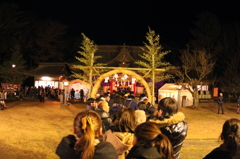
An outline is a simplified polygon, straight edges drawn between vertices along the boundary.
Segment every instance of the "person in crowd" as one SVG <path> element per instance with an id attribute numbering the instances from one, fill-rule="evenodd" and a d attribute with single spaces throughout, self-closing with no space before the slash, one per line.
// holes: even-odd
<path id="1" fill-rule="evenodd" d="M 103 95 L 103 96 L 106 102 L 107 100 L 108 104 L 110 100 L 110 94 L 106 93 Z"/>
<path id="2" fill-rule="evenodd" d="M 116 96 L 115 94 L 110 94 L 110 98 L 108 104 L 109 102 L 109 107 L 111 108 L 113 106 L 114 102 L 114 100 Z"/>
<path id="3" fill-rule="evenodd" d="M 5 101 L 5 97 L 4 92 L 3 90 L 0 90 L 0 102 L 1 110 L 3 110 L 7 108 Z"/>
<path id="4" fill-rule="evenodd" d="M 52 100 L 54 100 L 55 96 L 55 91 L 53 85 L 50 90 L 50 95 Z"/>
<path id="5" fill-rule="evenodd" d="M 223 105 L 224 102 L 223 93 L 220 93 L 220 95 L 217 100 L 218 104 L 218 115 L 220 112 L 220 108 L 222 112 L 222 114 L 224 114 L 224 110 Z"/>
<path id="6" fill-rule="evenodd" d="M 147 106 L 148 102 L 148 98 L 146 97 L 142 97 L 138 104 L 138 106 L 139 110 L 143 110 L 146 111 Z"/>
<path id="7" fill-rule="evenodd" d="M 145 112 L 142 110 L 135 110 L 135 113 L 136 125 L 140 125 L 142 123 L 146 122 L 147 117 L 146 116 Z"/>
<path id="8" fill-rule="evenodd" d="M 113 125 L 103 136 L 104 141 L 107 141 L 113 144 L 113 145 L 117 151 L 118 155 L 118 159 L 125 159 L 126 156 L 131 148 L 132 148 L 133 134 L 136 127 L 136 122 L 134 110 L 130 108 L 125 107 L 120 110 L 117 113 L 113 118 Z"/>
<path id="9" fill-rule="evenodd" d="M 109 113 L 109 108 L 108 103 L 104 100 L 102 101 L 100 101 L 97 109 L 94 110 L 100 115 L 102 122 L 102 130 L 103 134 L 108 130 L 109 130 L 112 124 L 112 120 Z"/>
<path id="10" fill-rule="evenodd" d="M 171 143 L 168 138 L 168 137 L 163 134 L 158 127 L 156 123 L 150 122 L 146 122 L 137 126 L 135 130 L 134 135 L 133 146 L 126 157 L 126 159 L 174 159 L 174 152 Z"/>
<path id="11" fill-rule="evenodd" d="M 150 103 L 147 97 L 142 97 L 140 102 L 138 103 L 138 107 L 140 110 L 144 110 L 146 114 L 147 118 L 152 118 L 153 116 L 156 111 L 155 107 Z"/>
<path id="12" fill-rule="evenodd" d="M 180 150 L 183 144 L 183 142 L 187 135 L 188 128 L 188 124 L 184 121 L 185 117 L 183 113 L 182 112 L 178 112 L 178 107 L 177 103 L 175 99 L 170 97 L 166 97 L 162 99 L 161 99 L 158 104 L 158 109 L 156 113 L 156 114 L 157 115 L 148 121 L 155 122 L 159 126 L 162 133 L 166 135 L 169 139 L 172 144 L 175 158 L 178 159 L 180 158 Z"/>
<path id="13" fill-rule="evenodd" d="M 236 113 L 239 114 L 240 110 L 240 95 L 237 101 L 237 109 Z"/>
<path id="14" fill-rule="evenodd" d="M 126 101 L 125 106 L 133 109 L 134 110 L 138 110 L 138 106 L 136 105 L 138 105 L 134 100 L 134 95 L 129 95 L 127 100 Z"/>
<path id="15" fill-rule="evenodd" d="M 95 110 L 97 107 L 96 99 L 92 98 L 89 98 L 87 101 L 86 110 Z"/>
<path id="16" fill-rule="evenodd" d="M 80 100 L 83 101 L 84 99 L 84 90 L 82 89 L 80 89 Z"/>
<path id="17" fill-rule="evenodd" d="M 114 103 L 112 107 L 110 109 L 110 115 L 111 117 L 115 115 L 118 111 L 124 107 L 124 99 L 118 96 L 114 98 Z"/>
<path id="18" fill-rule="evenodd" d="M 45 102 L 45 94 L 44 90 L 41 90 L 39 100 L 41 102 Z"/>
<path id="19" fill-rule="evenodd" d="M 70 92 L 71 100 L 74 100 L 75 96 L 75 90 L 72 88 Z"/>
<path id="20" fill-rule="evenodd" d="M 107 142 L 101 140 L 101 127 L 102 125 L 100 116 L 94 111 L 90 110 L 86 110 L 77 114 L 76 118 L 75 116 L 73 127 L 74 125 L 74 134 L 76 135 L 69 135 L 63 138 L 57 147 L 56 152 L 56 153 L 60 158 L 61 159 L 117 159 L 118 155 L 115 149 L 111 143 Z"/>
<path id="21" fill-rule="evenodd" d="M 223 123 L 222 131 L 220 137 L 220 138 L 223 142 L 223 144 L 222 144 L 204 157 L 204 159 L 239 159 L 240 157 L 240 120 L 235 118 L 231 118 L 233 119 L 226 120 L 224 124 Z"/>
<path id="22" fill-rule="evenodd" d="M 16 88 L 15 93 L 16 100 L 18 100 L 20 95 L 20 92 L 18 88 Z"/>

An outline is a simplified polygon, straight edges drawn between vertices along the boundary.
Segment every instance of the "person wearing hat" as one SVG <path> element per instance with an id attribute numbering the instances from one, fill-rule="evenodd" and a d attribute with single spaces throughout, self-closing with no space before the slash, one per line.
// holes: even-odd
<path id="1" fill-rule="evenodd" d="M 140 110 L 144 110 L 146 114 L 147 118 L 152 118 L 154 114 L 154 113 L 156 110 L 154 106 L 149 102 L 148 97 L 143 97 L 139 103 L 138 102 L 138 107 Z"/>

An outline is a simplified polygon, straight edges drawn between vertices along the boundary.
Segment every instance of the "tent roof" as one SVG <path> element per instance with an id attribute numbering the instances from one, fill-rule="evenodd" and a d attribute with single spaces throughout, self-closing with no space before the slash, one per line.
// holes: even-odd
<path id="1" fill-rule="evenodd" d="M 173 83 L 167 83 L 163 85 L 159 90 L 178 90 L 177 87 L 179 86 Z"/>

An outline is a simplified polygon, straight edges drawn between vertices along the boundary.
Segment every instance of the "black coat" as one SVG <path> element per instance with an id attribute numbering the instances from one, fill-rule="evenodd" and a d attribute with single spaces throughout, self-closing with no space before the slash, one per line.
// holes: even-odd
<path id="1" fill-rule="evenodd" d="M 126 157 L 126 159 L 165 159 L 158 153 L 160 152 L 158 152 L 156 147 L 144 148 L 144 146 L 140 145 L 135 145 L 135 146 L 131 148 L 133 149 L 131 149 Z"/>
<path id="2" fill-rule="evenodd" d="M 180 150 L 187 135 L 188 128 L 188 124 L 185 122 L 184 121 L 185 117 L 183 113 L 179 112 L 178 113 L 173 115 L 174 116 L 160 118 L 148 120 L 154 122 L 159 125 L 160 129 L 164 135 L 166 135 L 169 139 L 172 145 L 174 151 L 174 155 L 176 158 L 176 159 L 180 158 L 179 153 L 180 155 Z"/>
<path id="3" fill-rule="evenodd" d="M 220 147 L 215 148 L 213 151 L 206 155 L 203 159 L 240 159 L 240 148 L 237 152 L 232 158 L 231 156 L 231 152 L 228 150 L 227 149 L 225 145 L 223 144 L 221 144 Z"/>
<path id="4" fill-rule="evenodd" d="M 73 149 L 76 141 L 75 136 L 71 135 L 67 135 L 69 136 L 64 137 L 59 144 L 56 150 L 56 154 L 61 158 L 59 159 L 80 159 L 81 152 L 76 151 Z M 100 143 L 95 146 L 95 152 L 93 158 L 94 159 L 117 159 L 118 157 L 118 155 L 115 149 L 111 143 L 103 141 L 100 142 Z"/>
<path id="5" fill-rule="evenodd" d="M 100 115 L 102 122 L 102 131 L 103 135 L 107 130 L 109 130 L 112 125 L 112 120 L 110 116 L 110 114 L 105 111 L 101 109 L 96 109 L 95 111 Z"/>

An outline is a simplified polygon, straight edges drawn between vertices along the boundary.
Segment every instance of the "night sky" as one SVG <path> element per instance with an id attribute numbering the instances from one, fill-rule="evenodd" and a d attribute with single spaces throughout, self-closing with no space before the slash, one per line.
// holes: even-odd
<path id="1" fill-rule="evenodd" d="M 14 2 L 19 5 L 20 10 L 31 12 L 41 18 L 51 17 L 51 18 L 69 26 L 68 30 L 68 34 L 72 36 L 77 36 L 83 33 L 98 45 L 120 45 L 124 43 L 127 45 L 143 45 L 143 42 L 146 41 L 145 37 L 148 30 L 148 26 L 161 36 L 161 43 L 170 44 L 180 44 L 185 45 L 191 37 L 189 29 L 194 27 L 192 22 L 197 20 L 196 16 L 202 12 L 210 12 L 217 15 L 219 20 L 222 25 L 238 21 L 240 21 L 240 9 L 237 0 L 157 0 L 7 0 L 7 2 Z"/>

